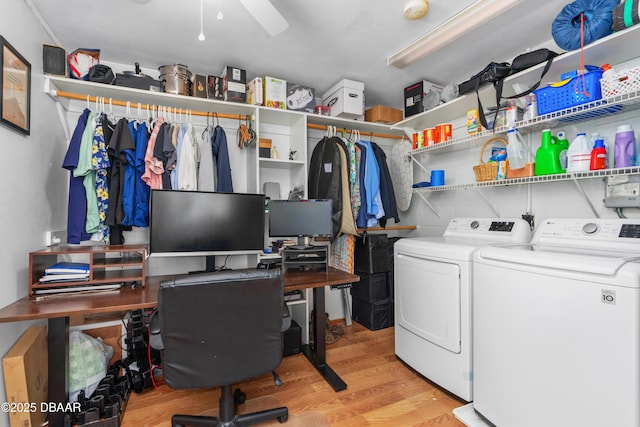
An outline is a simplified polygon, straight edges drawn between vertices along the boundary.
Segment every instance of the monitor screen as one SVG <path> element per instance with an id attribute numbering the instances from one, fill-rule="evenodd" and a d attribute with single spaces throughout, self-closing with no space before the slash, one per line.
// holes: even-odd
<path id="1" fill-rule="evenodd" d="M 296 236 L 300 237 L 305 236 L 313 237 L 320 236 L 332 237 L 333 228 L 332 217 L 332 200 L 269 200 L 269 235 L 272 237 L 291 237 Z"/>
<path id="2" fill-rule="evenodd" d="M 153 190 L 151 194 L 150 211 L 150 255 L 212 255 L 230 253 L 256 253 L 264 250 L 265 228 L 265 196 L 260 194 L 225 193 L 169 190 Z"/>

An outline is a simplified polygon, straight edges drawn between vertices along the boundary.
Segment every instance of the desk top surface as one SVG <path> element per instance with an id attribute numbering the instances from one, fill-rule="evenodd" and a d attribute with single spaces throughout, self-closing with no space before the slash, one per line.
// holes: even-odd
<path id="1" fill-rule="evenodd" d="M 124 288 L 113 291 L 103 291 L 91 293 L 80 293 L 54 294 L 44 297 L 24 297 L 0 309 L 0 322 L 9 322 L 80 315 L 105 313 L 150 308 L 157 306 L 159 285 L 162 280 L 169 279 L 176 276 L 169 275 L 165 276 L 149 276 L 145 288 Z M 360 280 L 359 276 L 331 268 L 326 272 L 286 272 L 284 276 L 284 285 L 286 290 L 292 290 L 321 287 L 356 282 Z"/>

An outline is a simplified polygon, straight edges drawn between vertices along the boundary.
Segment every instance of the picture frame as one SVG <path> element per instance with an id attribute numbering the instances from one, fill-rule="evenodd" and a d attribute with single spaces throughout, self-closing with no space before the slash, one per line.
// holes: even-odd
<path id="1" fill-rule="evenodd" d="M 0 36 L 0 123 L 27 135 L 30 135 L 31 80 L 31 64 L 2 36 Z"/>

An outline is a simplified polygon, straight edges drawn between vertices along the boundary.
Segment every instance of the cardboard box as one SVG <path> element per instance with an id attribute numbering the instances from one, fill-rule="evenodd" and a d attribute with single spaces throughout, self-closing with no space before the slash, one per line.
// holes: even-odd
<path id="1" fill-rule="evenodd" d="M 382 105 L 378 105 L 365 111 L 365 121 L 370 122 L 391 124 L 399 122 L 403 119 L 403 111 Z"/>
<path id="2" fill-rule="evenodd" d="M 272 139 L 263 138 L 259 138 L 259 157 L 268 158 L 272 157 L 271 156 Z"/>
<path id="3" fill-rule="evenodd" d="M 193 83 L 193 96 L 201 98 L 208 98 L 207 91 L 207 80 L 205 76 L 201 75 L 195 75 Z"/>
<path id="4" fill-rule="evenodd" d="M 263 90 L 263 79 L 260 77 L 256 77 L 247 84 L 247 103 L 254 105 L 263 105 L 264 101 Z"/>
<path id="5" fill-rule="evenodd" d="M 286 104 L 288 110 L 301 111 L 310 113 L 314 113 L 316 104 L 315 97 L 315 89 L 310 87 L 292 83 L 287 83 L 287 100 Z"/>
<path id="6" fill-rule="evenodd" d="M 223 83 L 223 100 L 227 101 L 245 103 L 246 101 L 246 71 L 239 68 L 229 66 L 225 66 L 221 75 Z"/>
<path id="7" fill-rule="evenodd" d="M 286 80 L 274 78 L 274 77 L 265 76 L 263 79 L 263 83 L 264 105 L 268 107 L 283 109 L 287 109 L 286 99 L 287 97 L 287 84 Z"/>
<path id="8" fill-rule="evenodd" d="M 7 403 L 16 407 L 28 405 L 27 410 L 20 412 L 9 412 L 9 419 L 12 427 L 32 427 L 41 426 L 47 415 L 46 411 L 41 413 L 41 402 L 48 402 L 48 352 L 47 331 L 45 326 L 34 326 L 27 329 L 20 338 L 3 358 L 3 366 Z"/>
<path id="9" fill-rule="evenodd" d="M 217 76 L 209 75 L 207 79 L 207 93 L 208 99 L 212 99 L 223 100 L 223 83 L 222 78 Z"/>
<path id="10" fill-rule="evenodd" d="M 354 119 L 363 116 L 364 112 L 364 83 L 347 79 L 343 79 L 325 92 L 322 98 L 322 104 L 330 107 L 330 116 L 349 118 Z"/>
<path id="11" fill-rule="evenodd" d="M 405 118 L 425 111 L 439 104 L 440 100 L 440 94 L 444 87 L 425 80 L 423 80 L 404 88 L 404 101 L 405 99 L 404 114 Z"/>

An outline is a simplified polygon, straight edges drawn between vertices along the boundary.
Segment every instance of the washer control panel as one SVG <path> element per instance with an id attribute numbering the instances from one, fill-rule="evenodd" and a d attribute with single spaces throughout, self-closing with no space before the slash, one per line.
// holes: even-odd
<path id="1" fill-rule="evenodd" d="M 445 237 L 470 238 L 480 240 L 486 240 L 512 242 L 527 242 L 530 240 L 531 232 L 529 224 L 521 218 L 455 218 L 450 221 L 444 234 Z"/>
<path id="2" fill-rule="evenodd" d="M 610 245 L 619 248 L 621 244 L 633 245 L 635 249 L 640 250 L 640 219 L 615 218 L 611 219 L 574 219 L 562 218 L 560 219 L 549 219 L 541 222 L 532 239 L 531 244 L 547 244 L 552 245 L 590 247 L 596 248 L 600 247 L 604 248 Z"/>

